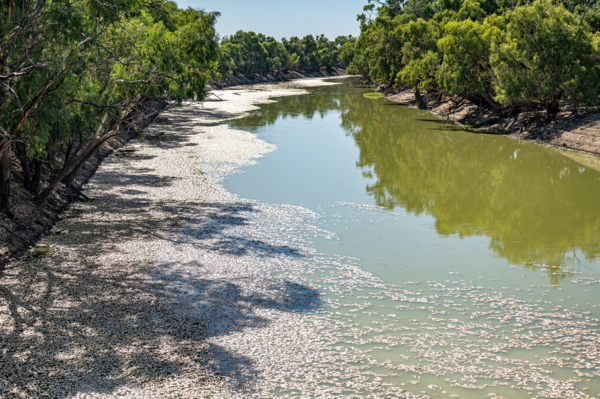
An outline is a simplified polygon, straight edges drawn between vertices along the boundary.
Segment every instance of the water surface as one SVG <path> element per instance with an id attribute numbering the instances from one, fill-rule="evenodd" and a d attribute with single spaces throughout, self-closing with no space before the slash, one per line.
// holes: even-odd
<path id="1" fill-rule="evenodd" d="M 423 298 L 424 302 L 370 293 L 331 293 L 332 300 L 342 303 L 369 303 L 359 310 L 334 310 L 355 323 L 361 331 L 347 336 L 343 344 L 366 352 L 380 363 L 370 371 L 388 383 L 414 393 L 471 398 L 490 397 L 552 397 L 552 392 L 572 392 L 580 397 L 600 395 L 598 328 L 600 283 L 600 175 L 597 158 L 562 151 L 494 135 L 470 132 L 447 125 L 430 113 L 391 103 L 385 99 L 371 100 L 362 96 L 369 89 L 349 79 L 343 84 L 312 89 L 309 95 L 282 98 L 231 124 L 277 146 L 277 150 L 225 181 L 225 187 L 243 197 L 267 203 L 299 205 L 321 214 L 316 224 L 334 237 L 314 237 L 314 245 L 320 252 L 355 259 L 358 267 L 403 292 Z M 435 363 L 463 356 L 464 360 L 444 366 Z M 514 380 L 518 368 L 528 368 L 520 382 Z M 578 344 L 564 341 L 575 338 L 583 340 Z M 418 343 L 428 338 L 439 343 Z M 499 384 L 508 373 L 507 384 Z M 460 367 L 473 365 L 469 371 Z"/>

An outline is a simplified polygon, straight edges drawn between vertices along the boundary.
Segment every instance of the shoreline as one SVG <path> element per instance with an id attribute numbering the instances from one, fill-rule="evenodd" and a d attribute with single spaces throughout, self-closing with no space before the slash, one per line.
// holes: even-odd
<path id="1" fill-rule="evenodd" d="M 344 77 L 348 76 L 345 70 L 338 68 L 334 68 L 330 71 L 323 70 L 316 72 L 308 72 L 291 70 L 287 72 L 280 72 L 276 74 L 260 74 L 256 73 L 252 74 L 240 74 L 227 77 L 221 81 L 210 82 L 209 87 L 214 90 L 222 90 L 228 88 L 239 86 L 244 86 L 260 84 L 269 84 L 291 82 L 303 79 L 327 78 Z"/>
<path id="2" fill-rule="evenodd" d="M 37 242 L 47 234 L 61 219 L 64 212 L 75 200 L 74 191 L 61 184 L 43 205 L 37 206 L 21 182 L 23 178 L 18 160 L 13 165 L 13 178 L 11 186 L 11 208 L 13 218 L 4 214 L 0 214 L 0 276 L 5 265 L 11 260 L 25 254 L 34 248 Z M 258 84 L 293 83 L 294 80 L 302 79 L 306 81 L 322 78 L 342 78 L 347 76 L 344 70 L 335 67 L 331 72 L 324 71 L 307 73 L 303 72 L 293 71 L 276 75 L 267 75 L 253 74 L 234 76 L 226 82 L 211 82 L 210 86 L 214 91 L 235 86 L 246 86 Z M 82 168 L 75 180 L 73 185 L 80 190 L 93 176 L 106 157 L 126 146 L 130 140 L 137 137 L 138 133 L 127 129 L 105 143 L 100 147 Z M 145 129 L 154 119 L 158 114 L 168 106 L 167 102 L 157 101 L 150 104 L 137 118 L 140 131 Z"/>
<path id="3" fill-rule="evenodd" d="M 456 124 L 468 129 L 479 129 L 487 133 L 503 135 L 514 139 L 525 140 L 548 146 L 594 156 L 596 159 L 600 154 L 600 111 L 596 108 L 583 108 L 583 115 L 575 114 L 573 110 L 566 110 L 559 113 L 556 119 L 548 123 L 541 119 L 539 112 L 522 112 L 513 116 L 501 118 L 467 101 L 454 109 L 451 100 L 439 101 L 429 101 L 427 110 L 440 117 L 447 119 L 448 123 Z M 387 99 L 394 102 L 416 108 L 414 89 L 404 88 L 384 93 Z"/>
<path id="4" fill-rule="evenodd" d="M 229 193 L 220 183 L 225 177 L 255 163 L 277 147 L 259 139 L 255 134 L 231 128 L 226 120 L 243 117 L 272 98 L 308 94 L 303 88 L 337 84 L 316 79 L 217 92 L 221 99 L 167 110 L 160 115 L 168 121 L 147 127 L 156 140 L 134 139 L 128 143 L 129 156 L 108 155 L 83 190 L 92 202 L 72 204 L 63 217 L 38 244 L 49 249 L 42 254 L 27 253 L 7 265 L 0 286 L 0 338 L 4 352 L 0 353 L 0 392 L 8 398 L 42 397 L 95 398 L 197 397 L 201 398 L 272 397 L 283 388 L 325 398 L 349 390 L 364 394 L 389 394 L 408 399 L 422 398 L 403 389 L 365 380 L 362 372 L 373 364 L 369 354 L 337 346 L 336 334 L 350 324 L 323 311 L 324 304 L 339 307 L 341 303 L 327 298 L 326 283 L 305 275 L 333 272 L 336 290 L 380 289 L 382 282 L 360 268 L 353 260 L 318 253 L 312 246 L 313 238 L 330 234 L 312 223 L 320 215 L 298 206 L 265 204 Z M 332 385 L 313 385 L 317 378 L 335 378 L 342 369 L 347 376 Z M 356 387 L 356 377 L 364 380 Z"/>
<path id="5" fill-rule="evenodd" d="M 61 183 L 57 188 L 41 206 L 36 206 L 31 194 L 24 187 L 22 183 L 23 177 L 19 160 L 14 160 L 12 169 L 11 192 L 10 204 L 12 217 L 0 212 L 0 276 L 1 278 L 4 266 L 11 260 L 23 255 L 35 245 L 54 225 L 60 221 L 65 210 L 75 201 L 77 196 L 72 190 Z M 81 168 L 73 184 L 78 190 L 91 179 L 105 158 L 127 145 L 130 140 L 138 136 L 138 132 L 131 129 L 122 129 L 118 134 L 101 145 Z M 163 101 L 158 100 L 151 103 L 141 112 L 136 117 L 135 125 L 141 130 L 145 129 L 168 104 Z"/>

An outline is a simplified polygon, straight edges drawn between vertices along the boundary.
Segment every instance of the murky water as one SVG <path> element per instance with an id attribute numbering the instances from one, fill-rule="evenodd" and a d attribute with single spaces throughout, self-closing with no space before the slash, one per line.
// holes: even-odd
<path id="1" fill-rule="evenodd" d="M 493 135 L 472 133 L 446 125 L 430 113 L 362 96 L 369 89 L 350 80 L 344 84 L 313 89 L 309 95 L 284 98 L 232 123 L 236 128 L 250 131 L 279 148 L 255 165 L 225 180 L 225 187 L 243 197 L 267 203 L 300 205 L 322 216 L 314 223 L 333 234 L 314 238 L 314 245 L 321 253 L 345 257 L 386 284 L 382 289 L 330 290 L 330 301 L 324 310 L 352 327 L 339 332 L 340 345 L 365 353 L 375 361 L 364 375 L 418 395 L 470 398 L 593 397 L 600 395 L 600 164 L 599 159 Z"/>

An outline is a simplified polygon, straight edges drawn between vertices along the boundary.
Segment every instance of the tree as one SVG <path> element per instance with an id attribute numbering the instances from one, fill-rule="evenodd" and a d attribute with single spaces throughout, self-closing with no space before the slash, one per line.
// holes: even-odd
<path id="1" fill-rule="evenodd" d="M 335 39 L 335 43 L 337 47 L 338 54 L 337 59 L 338 66 L 345 69 L 350 65 L 353 60 L 355 56 L 355 48 L 357 39 L 351 35 L 349 36 L 339 36 Z"/>
<path id="2" fill-rule="evenodd" d="M 538 0 L 528 6 L 518 7 L 506 14 L 507 22 L 505 31 L 500 35 L 496 35 L 492 43 L 491 65 L 493 70 L 499 81 L 498 100 L 504 103 L 530 102 L 541 104 L 550 116 L 558 112 L 560 108 L 560 102 L 566 99 L 576 102 L 596 102 L 597 93 L 592 97 L 587 96 L 583 98 L 576 92 L 584 81 L 586 85 L 597 86 L 597 64 L 594 56 L 595 50 L 592 44 L 592 36 L 589 26 L 577 18 L 562 5 L 556 5 L 546 0 Z"/>
<path id="3" fill-rule="evenodd" d="M 599 46 L 600 10 L 595 0 L 563 0 L 559 3 L 548 0 L 537 0 L 530 2 L 523 0 L 431 0 L 381 1 L 369 0 L 358 20 L 361 25 L 361 33 L 354 47 L 354 57 L 347 70 L 359 73 L 373 82 L 389 85 L 407 84 L 415 88 L 418 101 L 421 107 L 425 106 L 420 94 L 424 90 L 465 98 L 481 106 L 491 107 L 497 113 L 524 108 L 543 108 L 550 117 L 560 109 L 561 104 L 595 104 L 599 102 L 600 56 Z"/>
<path id="4" fill-rule="evenodd" d="M 100 145 L 113 136 L 123 127 L 128 127 L 149 101 L 169 96 L 180 101 L 185 98 L 203 98 L 208 80 L 216 74 L 218 45 L 214 25 L 218 15 L 190 9 L 181 10 L 171 1 L 116 0 L 109 3 L 81 0 L 54 2 L 43 0 L 26 0 L 17 3 L 10 0 L 2 3 L 0 54 L 2 94 L 0 101 L 0 132 L 4 136 L 0 143 L 0 209 L 8 211 L 11 163 L 13 150 L 19 160 L 25 187 L 41 202 L 61 183 L 69 184 L 82 166 Z M 57 155 L 61 155 L 63 164 L 57 164 Z M 42 180 L 42 169 L 46 169 L 46 180 Z"/>
<path id="5" fill-rule="evenodd" d="M 468 19 L 458 21 L 451 21 L 444 26 L 444 36 L 438 41 L 438 46 L 443 58 L 440 68 L 437 75 L 439 86 L 451 94 L 466 97 L 477 103 L 481 103 L 480 98 L 493 108 L 497 108 L 498 105 L 494 99 L 494 91 L 498 86 L 498 81 L 490 65 L 490 57 L 491 41 L 494 35 L 499 31 L 495 24 L 488 19 L 482 24 Z"/>
<path id="6" fill-rule="evenodd" d="M 323 67 L 330 72 L 337 63 L 338 57 L 338 49 L 335 42 L 330 41 L 323 35 L 319 35 L 316 40 L 317 44 L 317 51 L 319 63 L 319 68 Z"/>
<path id="7" fill-rule="evenodd" d="M 323 35 L 317 36 L 308 35 L 301 39 L 297 37 L 283 38 L 280 42 L 273 38 L 252 32 L 237 31 L 235 35 L 223 38 L 220 44 L 219 65 L 218 69 L 220 74 L 225 77 L 237 73 L 273 73 L 278 74 L 283 70 L 297 69 L 302 71 L 313 72 L 323 69 L 331 70 L 336 65 L 348 66 L 354 54 L 354 43 L 356 39 L 350 37 L 340 37 L 335 41 L 331 41 Z M 339 59 L 343 53 L 344 60 Z"/>
<path id="8" fill-rule="evenodd" d="M 169 12 L 172 16 L 171 25 L 156 21 L 156 17 L 149 12 L 143 12 L 125 23 L 119 24 L 106 36 L 112 47 L 101 60 L 102 69 L 92 69 L 86 78 L 97 76 L 99 86 L 107 89 L 100 91 L 99 96 L 94 92 L 83 97 L 74 97 L 68 102 L 94 107 L 101 111 L 100 123 L 83 146 L 53 177 L 48 185 L 37 197 L 38 202 L 44 201 L 60 182 L 70 183 L 81 167 L 102 144 L 117 134 L 121 128 L 131 123 L 134 115 L 140 112 L 146 103 L 167 94 L 179 101 L 188 98 L 204 98 L 208 81 L 216 72 L 217 47 L 216 32 L 214 26 L 217 15 L 191 9 L 183 10 L 172 8 Z"/>
<path id="9" fill-rule="evenodd" d="M 300 57 L 300 63 L 299 67 L 304 70 L 311 71 L 318 71 L 320 68 L 320 63 L 318 47 L 317 42 L 313 35 L 307 35 L 302 38 L 302 42 L 304 53 L 304 57 Z"/>
<path id="10" fill-rule="evenodd" d="M 410 85 L 415 88 L 415 95 L 419 108 L 427 109 L 427 102 L 421 95 L 421 90 L 428 90 L 434 88 L 436 81 L 435 76 L 440 64 L 440 56 L 437 50 L 436 44 L 437 40 L 440 36 L 440 31 L 439 27 L 435 21 L 431 21 L 427 22 L 421 19 L 414 21 L 410 21 L 406 24 L 399 27 L 396 31 L 403 43 L 402 51 L 403 59 L 402 61 L 404 66 L 398 74 L 396 78 L 396 82 Z"/>

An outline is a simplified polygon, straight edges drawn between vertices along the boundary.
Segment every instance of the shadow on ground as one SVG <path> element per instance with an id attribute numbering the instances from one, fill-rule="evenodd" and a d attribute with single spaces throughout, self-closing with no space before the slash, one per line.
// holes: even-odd
<path id="1" fill-rule="evenodd" d="M 247 293 L 234 282 L 210 281 L 186 276 L 185 286 L 194 288 L 193 294 L 174 302 L 169 279 L 156 281 L 145 272 L 100 271 L 93 264 L 67 273 L 42 261 L 32 262 L 19 278 L 21 285 L 5 284 L 0 286 L 1 325 L 0 389 L 5 397 L 41 397 L 43 393 L 54 398 L 68 397 L 76 392 L 106 393 L 125 385 L 132 386 L 179 376 L 191 378 L 201 387 L 212 380 L 227 377 L 228 382 L 240 387 L 247 386 L 256 375 L 252 360 L 239 354 L 231 353 L 206 341 L 211 335 L 204 326 L 208 315 L 228 313 L 228 321 L 221 334 L 265 326 L 267 321 L 253 313 L 258 307 L 286 311 L 304 311 L 317 305 L 317 294 L 311 289 L 287 281 L 269 280 L 265 291 Z M 200 304 L 202 308 L 194 312 L 189 311 Z"/>
<path id="2" fill-rule="evenodd" d="M 152 171 L 145 171 L 146 176 L 132 182 L 134 193 L 126 196 L 112 195 L 72 209 L 49 241 L 59 249 L 39 259 L 29 255 L 8 267 L 0 283 L 0 397 L 13 398 L 51 397 L 66 398 L 78 392 L 110 395 L 120 388 L 146 385 L 160 386 L 178 380 L 191 381 L 198 388 L 220 379 L 239 389 L 252 385 L 257 376 L 253 361 L 242 354 L 228 352 L 225 348 L 210 344 L 209 338 L 267 325 L 269 321 L 257 315 L 256 309 L 270 309 L 286 312 L 306 312 L 319 306 L 319 294 L 313 289 L 286 280 L 259 278 L 213 280 L 202 278 L 202 263 L 179 265 L 160 264 L 136 251 L 148 250 L 143 246 L 123 246 L 130 241 L 166 242 L 174 246 L 181 245 L 180 237 L 193 237 L 196 244 L 210 251 L 229 256 L 302 256 L 297 250 L 233 234 L 234 229 L 249 223 L 249 216 L 258 212 L 251 203 L 218 203 L 154 201 L 148 199 L 144 187 L 170 184 L 169 179 L 152 178 Z M 133 170 L 117 179 L 117 185 L 128 187 L 131 175 L 138 172 Z M 192 268 L 200 271 L 183 275 L 179 270 Z M 227 315 L 221 324 L 215 324 L 215 318 Z M 60 234 L 60 229 L 71 230 L 66 234 Z"/>

